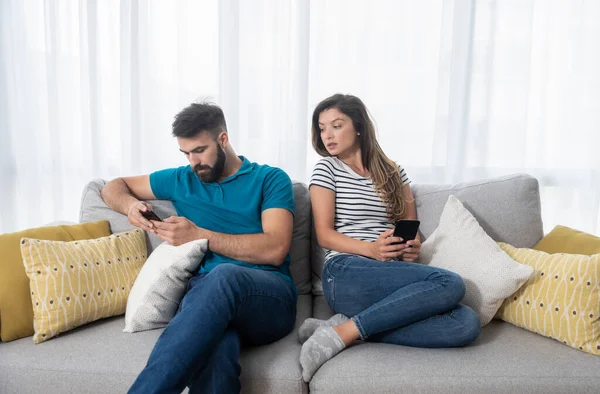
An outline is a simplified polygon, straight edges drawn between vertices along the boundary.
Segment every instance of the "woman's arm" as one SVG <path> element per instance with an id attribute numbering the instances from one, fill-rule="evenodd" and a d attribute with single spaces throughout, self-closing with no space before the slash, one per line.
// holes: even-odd
<path id="1" fill-rule="evenodd" d="M 417 219 L 417 215 L 415 201 L 413 193 L 409 183 L 402 186 L 402 195 L 405 202 L 405 215 L 404 219 L 410 219 L 414 220 Z"/>
<path id="2" fill-rule="evenodd" d="M 405 214 L 404 219 L 417 219 L 417 215 L 415 202 L 414 195 L 411 188 L 409 184 L 402 185 L 402 190 L 403 198 L 405 202 Z M 406 245 L 408 246 L 399 256 L 402 260 L 407 261 L 415 261 L 418 257 L 420 253 L 421 244 L 420 239 L 420 235 L 418 232 L 415 240 L 407 241 Z"/>
<path id="3" fill-rule="evenodd" d="M 377 241 L 373 242 L 362 241 L 342 234 L 338 232 L 334 229 L 335 208 L 335 194 L 332 190 L 312 184 L 310 188 L 310 195 L 315 228 L 319 245 L 323 247 L 343 253 L 347 253 L 360 255 L 383 261 L 387 261 L 398 256 L 399 254 L 406 246 L 401 244 L 390 245 L 395 242 L 400 242 L 400 239 L 396 237 L 390 237 L 393 233 L 393 229 L 387 231 L 381 234 Z"/>

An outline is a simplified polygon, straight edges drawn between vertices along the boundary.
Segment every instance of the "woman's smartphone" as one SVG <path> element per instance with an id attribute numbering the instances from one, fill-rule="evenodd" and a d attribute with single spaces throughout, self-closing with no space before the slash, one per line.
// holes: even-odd
<path id="1" fill-rule="evenodd" d="M 144 212 L 142 211 L 140 211 L 141 215 L 145 218 L 149 220 L 162 221 L 153 211 L 149 210 Z"/>
<path id="2" fill-rule="evenodd" d="M 420 223 L 420 220 L 415 220 L 403 219 L 405 220 L 400 220 L 396 222 L 394 231 L 393 236 L 396 237 L 401 237 L 403 240 L 401 244 L 405 243 L 410 240 L 414 240 L 417 235 Z"/>

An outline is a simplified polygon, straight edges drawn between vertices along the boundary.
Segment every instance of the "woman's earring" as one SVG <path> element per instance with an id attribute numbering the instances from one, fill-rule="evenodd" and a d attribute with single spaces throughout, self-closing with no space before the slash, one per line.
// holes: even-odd
<path id="1" fill-rule="evenodd" d="M 360 132 L 357 132 L 357 135 L 360 136 Z"/>

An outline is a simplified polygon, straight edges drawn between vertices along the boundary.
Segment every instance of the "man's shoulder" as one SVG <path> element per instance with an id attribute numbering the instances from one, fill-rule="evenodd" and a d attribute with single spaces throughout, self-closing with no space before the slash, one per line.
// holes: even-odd
<path id="1" fill-rule="evenodd" d="M 180 174 L 185 173 L 190 171 L 190 165 L 186 165 L 188 166 L 183 166 L 166 168 L 154 171 L 153 173 L 159 173 L 157 172 L 167 173 Z"/>
<path id="2" fill-rule="evenodd" d="M 192 173 L 189 165 L 185 166 L 175 167 L 158 170 L 151 173 L 150 176 L 171 177 L 177 178 L 177 180 L 183 181 L 188 175 Z"/>
<path id="3" fill-rule="evenodd" d="M 275 179 L 289 180 L 291 183 L 291 180 L 289 176 L 284 170 L 280 168 L 275 166 L 271 166 L 267 164 L 261 164 L 253 162 L 252 164 L 253 170 L 259 177 L 267 179 L 272 179 L 277 178 Z"/>

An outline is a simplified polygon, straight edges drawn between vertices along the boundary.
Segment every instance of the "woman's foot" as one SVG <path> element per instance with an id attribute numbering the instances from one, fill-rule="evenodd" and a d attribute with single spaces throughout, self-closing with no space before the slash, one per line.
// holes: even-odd
<path id="1" fill-rule="evenodd" d="M 301 350 L 300 361 L 302 368 L 302 372 L 303 380 L 308 383 L 316 371 L 327 361 L 332 358 L 344 349 L 346 345 L 333 327 L 329 326 L 321 326 L 316 328 L 313 334 L 304 344 Z"/>
<path id="2" fill-rule="evenodd" d="M 309 318 L 304 321 L 300 327 L 298 333 L 298 338 L 301 344 L 305 342 L 312 336 L 316 329 L 323 326 L 328 327 L 332 327 L 346 322 L 350 319 L 342 314 L 337 314 L 326 320 L 317 319 L 313 318 Z"/>

